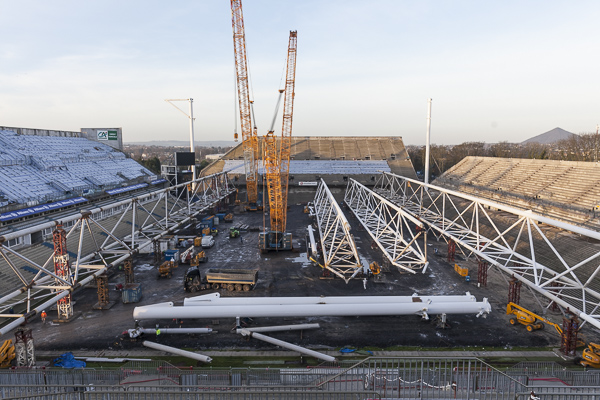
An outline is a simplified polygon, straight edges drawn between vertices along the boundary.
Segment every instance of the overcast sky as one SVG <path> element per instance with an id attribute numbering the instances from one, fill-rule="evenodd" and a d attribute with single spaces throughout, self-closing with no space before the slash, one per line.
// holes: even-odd
<path id="1" fill-rule="evenodd" d="M 293 136 L 402 136 L 406 144 L 424 144 L 428 98 L 433 98 L 432 143 L 455 144 L 466 141 L 519 142 L 557 127 L 576 133 L 593 132 L 600 121 L 600 1 L 411 1 L 243 0 L 247 50 L 259 134 L 265 134 L 270 124 L 285 67 L 289 30 L 299 31 Z M 235 100 L 234 62 L 230 4 L 228 0 L 132 1 L 0 0 L 1 25 L 0 54 L 0 126 L 79 131 L 83 127 L 123 127 L 124 142 L 154 140 L 189 140 L 189 126 L 186 117 L 163 100 L 169 98 L 194 98 L 196 141 L 233 140 Z"/>

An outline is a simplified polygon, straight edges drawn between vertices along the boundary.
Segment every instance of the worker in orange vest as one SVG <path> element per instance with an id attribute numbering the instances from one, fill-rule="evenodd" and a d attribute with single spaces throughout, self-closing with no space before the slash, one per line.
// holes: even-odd
<path id="1" fill-rule="evenodd" d="M 45 324 L 46 316 L 47 318 L 47 314 L 44 309 L 41 314 L 41 317 L 44 324 Z"/>

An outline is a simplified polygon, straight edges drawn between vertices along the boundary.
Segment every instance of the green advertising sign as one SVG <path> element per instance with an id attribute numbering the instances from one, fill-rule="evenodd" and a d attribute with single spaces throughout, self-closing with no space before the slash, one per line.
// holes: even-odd
<path id="1" fill-rule="evenodd" d="M 118 132 L 116 131 L 110 131 L 109 129 L 108 134 L 108 140 L 118 140 Z"/>

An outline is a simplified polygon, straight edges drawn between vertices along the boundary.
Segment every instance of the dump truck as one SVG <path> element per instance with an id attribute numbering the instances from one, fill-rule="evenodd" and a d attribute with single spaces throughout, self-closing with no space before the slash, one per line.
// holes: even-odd
<path id="1" fill-rule="evenodd" d="M 258 278 L 258 269 L 247 270 L 239 269 L 221 269 L 209 268 L 203 274 L 198 267 L 190 267 L 187 271 L 184 280 L 184 289 L 188 292 L 194 292 L 202 290 L 223 288 L 229 291 L 249 291 L 254 288 Z"/>

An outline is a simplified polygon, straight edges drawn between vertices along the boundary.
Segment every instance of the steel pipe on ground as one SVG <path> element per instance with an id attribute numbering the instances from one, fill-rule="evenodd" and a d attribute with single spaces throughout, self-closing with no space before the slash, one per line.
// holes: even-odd
<path id="1" fill-rule="evenodd" d="M 147 341 L 144 341 L 142 344 L 147 347 L 152 348 L 156 350 L 163 351 L 182 356 L 198 360 L 204 362 L 209 363 L 213 360 L 208 356 L 183 350 L 169 346 Z"/>
<path id="2" fill-rule="evenodd" d="M 196 334 L 201 333 L 203 334 L 212 333 L 212 328 L 160 328 L 161 335 L 164 334 Z M 156 329 L 152 328 L 143 328 L 139 330 L 145 334 L 156 334 Z"/>
<path id="3" fill-rule="evenodd" d="M 346 304 L 245 304 L 246 298 L 240 298 L 238 304 L 187 307 L 183 306 L 173 307 L 163 306 L 135 307 L 132 317 L 137 320 L 174 318 L 183 319 L 242 317 L 295 317 L 318 316 L 374 316 L 397 315 L 421 315 L 426 318 L 430 315 L 447 314 L 475 314 L 479 316 L 491 312 L 491 306 L 485 297 L 482 302 L 472 301 L 437 301 L 434 295 L 429 297 L 427 302 L 415 301 L 409 296 L 389 296 L 397 298 L 397 302 L 379 303 L 356 303 L 356 297 L 349 297 Z"/>
<path id="4" fill-rule="evenodd" d="M 317 322 L 312 324 L 299 324 L 293 325 L 271 326 L 260 327 L 244 328 L 240 328 L 236 329 L 236 333 L 242 333 L 241 331 L 244 329 L 254 332 L 265 332 L 288 331 L 295 330 L 314 329 L 318 329 L 321 327 Z"/>
<path id="5" fill-rule="evenodd" d="M 247 329 L 241 329 L 241 334 L 245 336 L 249 336 L 272 344 L 295 351 L 304 354 L 320 359 L 325 361 L 332 362 L 336 361 L 336 358 L 328 355 L 304 348 L 290 343 L 251 331 Z"/>

